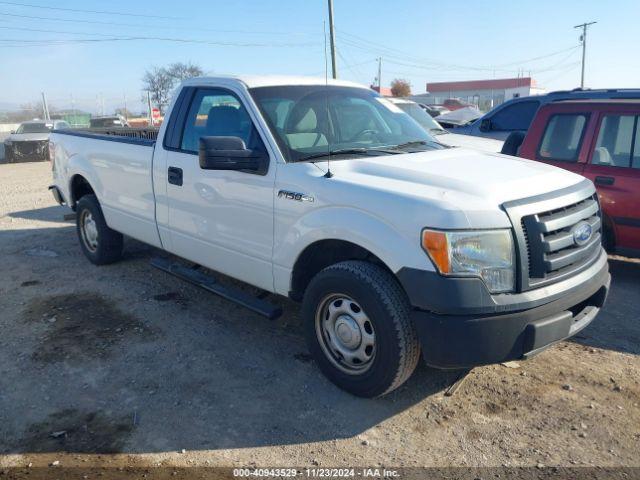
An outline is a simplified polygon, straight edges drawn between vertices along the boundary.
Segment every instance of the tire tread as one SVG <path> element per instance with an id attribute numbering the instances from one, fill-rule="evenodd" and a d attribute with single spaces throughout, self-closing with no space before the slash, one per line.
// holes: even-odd
<path id="1" fill-rule="evenodd" d="M 337 263 L 325 268 L 322 272 L 333 271 L 344 271 L 354 276 L 374 290 L 376 295 L 383 303 L 390 316 L 397 334 L 400 357 L 398 367 L 393 380 L 385 390 L 374 396 L 383 396 L 401 386 L 413 373 L 418 363 L 420 356 L 420 346 L 414 326 L 410 317 L 410 306 L 406 295 L 394 277 L 388 271 L 377 265 L 370 262 L 357 260 L 350 260 Z"/>

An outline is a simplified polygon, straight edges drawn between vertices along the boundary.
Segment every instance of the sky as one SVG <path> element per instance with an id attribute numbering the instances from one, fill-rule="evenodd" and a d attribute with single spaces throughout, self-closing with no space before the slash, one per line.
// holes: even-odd
<path id="1" fill-rule="evenodd" d="M 151 0 L 110 0 L 60 0 L 52 3 L 41 0 L 0 1 L 0 110 L 36 101 L 44 91 L 51 106 L 58 108 L 79 108 L 98 113 L 104 100 L 106 114 L 126 102 L 131 111 L 142 111 L 142 77 L 146 69 L 179 61 L 197 63 L 208 74 L 288 74 L 325 76 L 325 32 L 328 28 L 327 0 Z M 395 78 L 409 79 L 414 93 L 424 93 L 427 82 L 532 76 L 547 90 L 579 87 L 581 51 L 576 23 L 598 21 L 588 31 L 586 87 L 640 87 L 640 63 L 638 59 L 640 2 L 636 0 L 469 0 L 459 1 L 402 0 L 333 0 L 339 77 L 371 85 L 377 74 L 377 58 L 382 56 L 382 82 L 385 87 Z"/>

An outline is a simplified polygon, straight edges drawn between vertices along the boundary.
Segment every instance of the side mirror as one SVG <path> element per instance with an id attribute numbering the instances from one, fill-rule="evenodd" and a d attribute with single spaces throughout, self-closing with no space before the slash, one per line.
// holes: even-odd
<path id="1" fill-rule="evenodd" d="M 519 155 L 519 151 L 526 136 L 526 133 L 521 131 L 513 131 L 507 138 L 501 150 L 502 154 L 517 156 Z"/>
<path id="2" fill-rule="evenodd" d="M 490 119 L 482 119 L 480 123 L 479 130 L 483 132 L 487 132 L 491 130 L 492 126 L 491 121 Z"/>
<path id="3" fill-rule="evenodd" d="M 260 174 L 264 174 L 268 165 L 268 157 L 263 153 L 255 150 L 247 149 L 243 140 L 239 137 L 227 136 L 206 136 L 199 139 L 199 164 L 202 169 L 211 170 L 233 170 L 253 172 Z"/>
<path id="4" fill-rule="evenodd" d="M 15 130 L 11 130 L 10 133 L 10 134 L 14 134 L 17 132 Z"/>

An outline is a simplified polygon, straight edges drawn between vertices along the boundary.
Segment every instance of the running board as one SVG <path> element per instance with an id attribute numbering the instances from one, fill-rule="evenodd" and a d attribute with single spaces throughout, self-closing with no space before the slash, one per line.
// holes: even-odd
<path id="1" fill-rule="evenodd" d="M 194 268 L 190 268 L 180 264 L 172 262 L 164 258 L 156 257 L 151 260 L 151 265 L 159 269 L 204 289 L 208 291 L 247 308 L 271 320 L 277 319 L 282 313 L 282 309 L 279 307 L 259 298 L 253 296 L 235 288 L 221 285 L 214 277 L 201 272 Z"/>

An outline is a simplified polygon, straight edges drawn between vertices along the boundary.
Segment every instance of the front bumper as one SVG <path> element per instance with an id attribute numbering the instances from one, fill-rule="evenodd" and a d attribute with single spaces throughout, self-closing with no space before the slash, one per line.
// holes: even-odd
<path id="1" fill-rule="evenodd" d="M 10 159 L 12 163 L 36 161 L 46 161 L 49 159 L 48 140 L 34 140 L 32 141 L 13 141 L 10 145 L 5 144 L 5 156 Z"/>
<path id="2" fill-rule="evenodd" d="M 439 368 L 470 368 L 476 366 L 527 358 L 555 343 L 574 335 L 588 325 L 596 316 L 606 301 L 611 281 L 606 255 L 603 251 L 596 261 L 587 269 L 574 277 L 550 286 L 522 294 L 512 295 L 514 302 L 510 304 L 503 296 L 491 313 L 486 313 L 487 303 L 476 304 L 476 313 L 450 314 L 414 309 L 412 316 L 422 345 L 423 355 L 428 365 Z M 442 296 L 437 306 L 442 307 Z"/>

